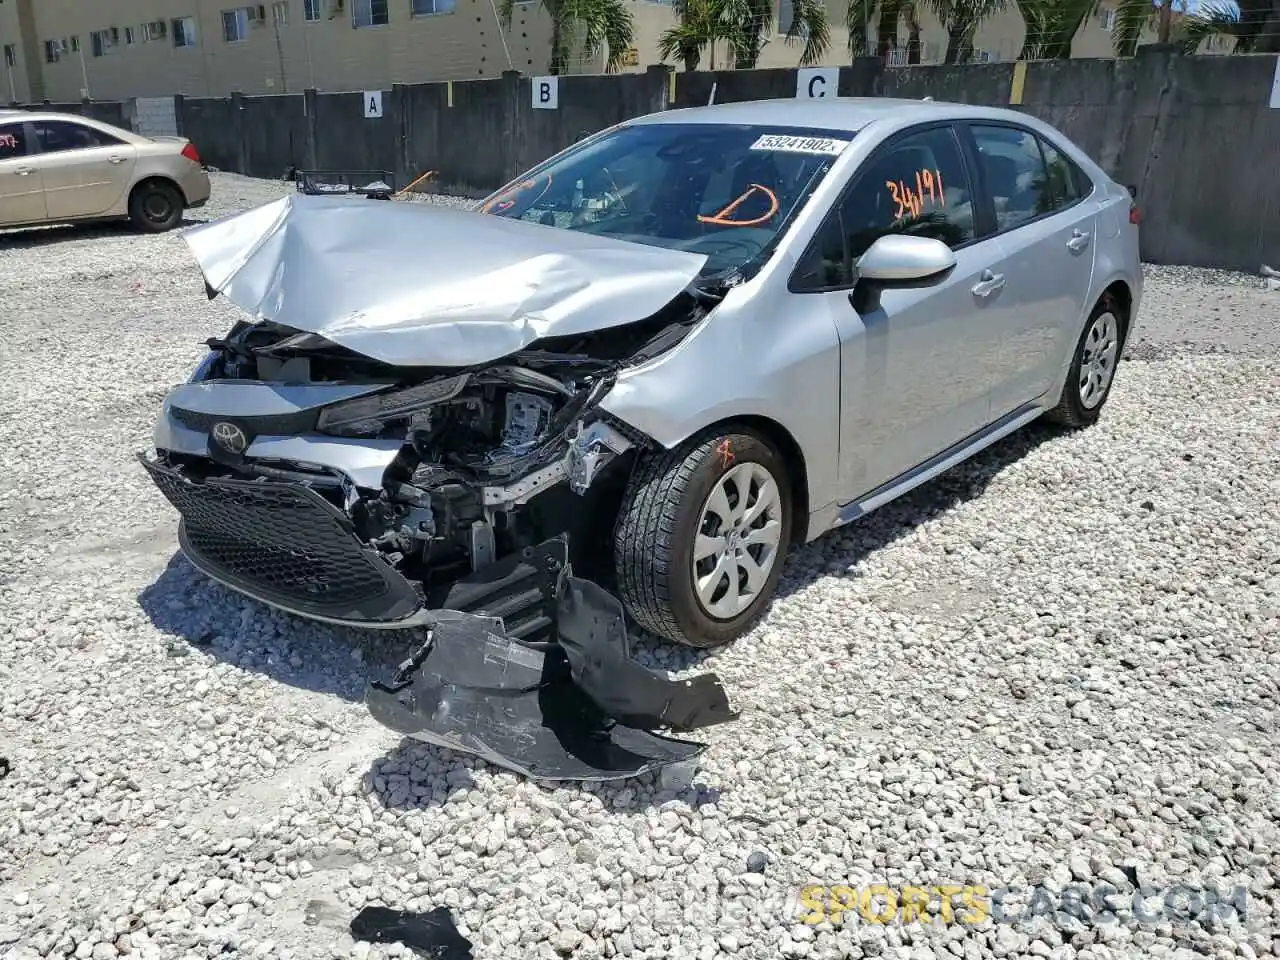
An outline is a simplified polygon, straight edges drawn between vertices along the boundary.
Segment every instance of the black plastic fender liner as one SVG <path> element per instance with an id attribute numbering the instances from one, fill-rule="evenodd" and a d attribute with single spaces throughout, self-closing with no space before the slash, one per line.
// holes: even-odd
<path id="1" fill-rule="evenodd" d="M 560 590 L 556 619 L 558 640 L 570 665 L 573 678 L 598 707 L 625 725 L 642 729 L 665 727 L 686 731 L 726 722 L 739 716 L 729 707 L 728 697 L 718 678 L 709 672 L 686 680 L 670 680 L 631 659 L 623 603 L 596 583 L 566 575 Z"/>
<path id="2" fill-rule="evenodd" d="M 499 621 L 478 615 L 444 611 L 424 650 L 413 655 L 411 677 L 389 686 L 373 681 L 366 691 L 366 703 L 376 721 L 400 734 L 479 757 L 499 767 L 536 780 L 603 781 L 635 777 L 668 764 L 693 759 L 706 748 L 701 744 L 672 739 L 620 725 L 605 715 L 574 682 L 564 653 L 556 647 L 544 653 L 500 632 Z"/>
<path id="3" fill-rule="evenodd" d="M 445 598 L 446 609 L 437 610 L 428 638 L 402 665 L 392 683 L 370 682 L 365 701 L 375 720 L 399 734 L 472 755 L 532 779 L 599 781 L 632 778 L 666 765 L 693 759 L 706 745 L 652 733 L 659 726 L 686 731 L 734 719 L 724 688 L 712 673 L 685 680 L 670 680 L 630 659 L 624 609 L 620 601 L 593 582 L 571 576 L 566 535 L 524 549 L 453 584 Z"/>
<path id="4" fill-rule="evenodd" d="M 436 960 L 473 960 L 472 943 L 458 931 L 449 908 L 443 905 L 425 913 L 416 913 L 377 906 L 366 906 L 350 922 L 350 933 L 355 940 L 373 943 L 403 943 L 418 955 Z"/>

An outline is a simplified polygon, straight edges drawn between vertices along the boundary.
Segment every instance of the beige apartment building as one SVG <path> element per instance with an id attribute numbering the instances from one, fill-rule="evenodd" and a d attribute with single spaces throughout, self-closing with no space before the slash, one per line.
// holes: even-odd
<path id="1" fill-rule="evenodd" d="M 493 77 L 511 69 L 534 75 L 547 69 L 550 23 L 537 0 L 517 4 L 510 29 L 500 26 L 498 0 L 271 0 L 250 6 L 219 0 L 0 0 L 1 100 L 103 100 L 183 94 L 190 96 L 297 93 L 309 87 L 324 91 L 387 89 L 391 84 Z M 658 37 L 677 20 L 669 1 L 630 0 L 636 24 L 635 45 L 628 53 L 626 70 L 637 71 L 659 62 Z M 981 26 L 976 37 L 977 57 L 990 62 L 1017 58 L 1026 28 L 1013 4 Z M 1103 5 L 1074 39 L 1073 55 L 1080 57 L 1110 57 L 1114 10 Z M 775 30 L 763 49 L 759 67 L 796 66 L 801 46 L 785 42 L 792 0 L 778 0 Z M 844 24 L 845 0 L 830 0 L 831 42 L 822 65 L 848 63 L 848 34 Z M 947 34 L 935 17 L 922 15 L 923 63 L 943 60 Z M 573 59 L 572 72 L 603 73 L 603 55 Z M 902 25 L 892 62 L 905 62 L 906 26 Z M 718 50 L 716 66 L 729 66 L 726 50 Z"/>

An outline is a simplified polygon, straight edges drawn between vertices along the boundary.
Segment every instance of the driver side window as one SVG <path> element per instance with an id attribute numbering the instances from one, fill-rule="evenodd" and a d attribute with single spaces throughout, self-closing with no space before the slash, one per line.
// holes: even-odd
<path id="1" fill-rule="evenodd" d="M 799 293 L 846 288 L 853 284 L 853 265 L 878 237 L 893 234 L 909 234 L 939 239 L 954 249 L 975 239 L 973 196 L 957 138 L 951 127 L 934 127 L 890 142 L 856 173 L 852 185 L 820 228 L 792 280 L 791 289 Z"/>

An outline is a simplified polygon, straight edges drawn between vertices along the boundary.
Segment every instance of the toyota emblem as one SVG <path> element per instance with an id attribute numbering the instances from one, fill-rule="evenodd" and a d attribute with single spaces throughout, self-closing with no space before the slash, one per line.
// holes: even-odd
<path id="1" fill-rule="evenodd" d="M 218 446 L 228 453 L 237 456 L 243 453 L 248 444 L 248 439 L 244 431 L 236 424 L 224 421 L 216 423 L 213 427 L 211 433 L 213 439 Z"/>

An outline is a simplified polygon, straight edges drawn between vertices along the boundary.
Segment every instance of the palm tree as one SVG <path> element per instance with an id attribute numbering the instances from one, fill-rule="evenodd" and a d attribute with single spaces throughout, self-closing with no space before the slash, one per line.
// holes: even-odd
<path id="1" fill-rule="evenodd" d="M 876 25 L 876 44 L 875 55 L 883 58 L 888 57 L 896 42 L 899 21 L 904 16 L 905 8 L 909 5 L 907 0 L 849 0 L 846 12 L 846 24 L 848 29 L 849 49 L 854 56 L 867 55 L 867 28 L 873 21 Z"/>
<path id="2" fill-rule="evenodd" d="M 1180 42 L 1184 53 L 1195 53 L 1206 38 L 1217 37 L 1233 40 L 1233 53 L 1280 53 L 1280 3 L 1275 0 L 1237 0 L 1231 3 L 1224 0 L 1210 0 L 1183 21 Z"/>
<path id="3" fill-rule="evenodd" d="M 1096 12 L 1099 0 L 1015 0 L 1025 24 L 1025 40 L 1018 58 L 1023 60 L 1070 59 L 1073 39 L 1087 19 Z"/>
<path id="4" fill-rule="evenodd" d="M 968 62 L 974 54 L 974 37 L 981 24 L 1005 8 L 1007 0 L 929 0 L 929 4 L 948 33 L 948 40 L 944 62 L 948 64 L 956 64 Z"/>
<path id="5" fill-rule="evenodd" d="M 703 48 L 710 49 L 711 69 L 715 69 L 716 43 L 725 43 L 735 69 L 751 69 L 755 67 L 767 37 L 773 27 L 773 5 L 771 0 L 676 0 L 675 9 L 681 21 L 664 32 L 659 41 L 659 53 L 664 60 L 675 57 L 683 62 L 686 70 L 698 68 Z M 788 43 L 801 38 L 804 42 L 799 63 L 803 67 L 819 61 L 829 45 L 829 29 L 822 0 L 793 0 L 792 22 L 785 35 Z"/>
<path id="6" fill-rule="evenodd" d="M 540 4 L 550 17 L 552 24 L 551 53 L 547 71 L 553 76 L 566 73 L 570 52 L 576 45 L 583 56 L 589 59 L 598 55 L 603 48 L 607 53 L 606 72 L 614 72 L 619 68 L 634 39 L 634 19 L 624 0 L 540 0 Z M 510 28 L 516 0 L 501 0 L 500 15 L 504 28 Z"/>

